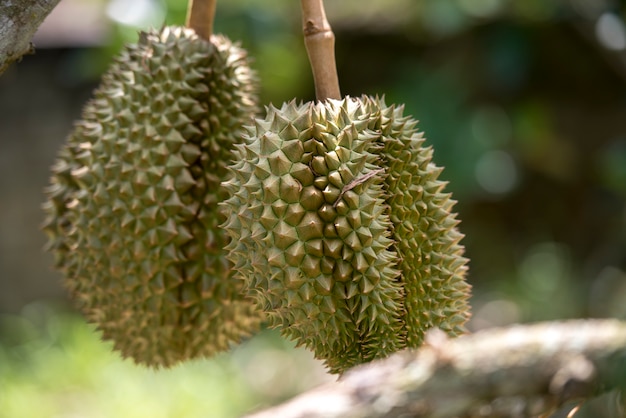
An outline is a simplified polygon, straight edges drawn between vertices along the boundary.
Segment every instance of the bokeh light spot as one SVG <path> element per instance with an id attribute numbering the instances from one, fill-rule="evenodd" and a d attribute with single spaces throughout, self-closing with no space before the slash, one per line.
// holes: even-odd
<path id="1" fill-rule="evenodd" d="M 499 150 L 486 152 L 476 163 L 475 172 L 476 179 L 480 186 L 487 192 L 495 194 L 503 194 L 511 191 L 516 186 L 518 178 L 517 168 L 513 159 L 507 152 Z"/>
<path id="2" fill-rule="evenodd" d="M 165 17 L 165 10 L 162 2 L 153 0 L 137 0 L 133 1 L 117 0 L 111 0 L 107 7 L 107 15 L 113 20 L 118 23 L 129 26 L 143 27 L 148 27 L 152 26 L 157 27 L 163 24 Z"/>
<path id="3" fill-rule="evenodd" d="M 602 14 L 596 23 L 596 36 L 601 45 L 610 50 L 622 50 L 626 48 L 626 29 L 623 21 L 616 15 L 608 12 L 607 12 Z"/>

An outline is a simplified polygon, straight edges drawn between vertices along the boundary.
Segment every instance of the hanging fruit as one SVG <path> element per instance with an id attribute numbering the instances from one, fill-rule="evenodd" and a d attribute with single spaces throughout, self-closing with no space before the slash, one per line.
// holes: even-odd
<path id="1" fill-rule="evenodd" d="M 453 337 L 462 333 L 469 314 L 470 287 L 464 279 L 467 268 L 450 194 L 443 191 L 445 183 L 438 179 L 442 169 L 432 163 L 432 148 L 424 146 L 424 136 L 416 129 L 417 121 L 403 114 L 403 106 L 387 106 L 381 98 L 365 97 L 340 99 L 334 59 L 334 39 L 320 0 L 302 0 L 304 31 L 315 79 L 318 101 L 298 105 L 294 102 L 285 103 L 280 108 L 268 107 L 264 119 L 257 119 L 244 144 L 238 145 L 230 179 L 224 185 L 232 196 L 222 204 L 228 219 L 224 226 L 230 238 L 229 257 L 246 289 L 266 314 L 272 326 L 279 327 L 284 335 L 313 350 L 317 357 L 324 360 L 332 373 L 340 373 L 355 365 L 386 356 L 403 348 L 420 346 L 428 328 L 439 327 Z"/>
<path id="2" fill-rule="evenodd" d="M 84 314 L 124 356 L 149 366 L 169 366 L 182 360 L 210 355 L 227 349 L 260 328 L 261 314 L 242 293 L 242 282 L 233 279 L 224 249 L 229 239 L 218 226 L 226 218 L 218 211 L 218 204 L 227 198 L 227 191 L 220 184 L 233 157 L 233 146 L 241 141 L 242 126 L 250 122 L 257 108 L 257 79 L 244 50 L 223 36 L 211 34 L 215 2 L 197 0 L 190 5 L 189 27 L 170 27 L 141 33 L 137 44 L 127 46 L 109 68 L 59 154 L 47 193 L 45 230 L 49 237 L 48 247 L 53 253 L 73 299 Z"/>

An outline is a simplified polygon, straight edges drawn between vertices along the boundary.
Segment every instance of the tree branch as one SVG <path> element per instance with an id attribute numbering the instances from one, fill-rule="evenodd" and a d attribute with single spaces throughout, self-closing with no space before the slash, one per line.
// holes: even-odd
<path id="1" fill-rule="evenodd" d="M 450 340 L 441 331 L 433 330 L 427 336 L 426 344 L 420 350 L 400 352 L 386 359 L 360 366 L 348 372 L 337 382 L 325 385 L 301 395 L 282 405 L 248 416 L 248 418 L 333 418 L 398 417 L 403 416 L 441 418 L 450 417 L 502 417 L 535 416 L 548 413 L 568 401 L 575 399 L 586 399 L 616 388 L 626 388 L 626 323 L 615 320 L 582 320 L 576 321 L 520 325 L 507 328 L 487 330 Z"/>
<path id="2" fill-rule="evenodd" d="M 317 99 L 321 101 L 327 99 L 340 99 L 341 97 L 337 73 L 334 49 L 335 37 L 325 15 L 323 0 L 301 0 L 302 17 L 303 31 L 305 40 L 305 44 L 313 74 Z"/>
<path id="3" fill-rule="evenodd" d="M 5 0 L 0 3 L 0 74 L 2 74 L 10 64 L 20 59 L 25 54 L 33 53 L 34 49 L 31 40 L 33 36 L 41 24 L 48 15 L 56 6 L 60 0 Z"/>

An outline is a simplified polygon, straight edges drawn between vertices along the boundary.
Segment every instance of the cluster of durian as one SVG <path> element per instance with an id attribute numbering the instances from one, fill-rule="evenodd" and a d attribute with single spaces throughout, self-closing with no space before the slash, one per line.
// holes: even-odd
<path id="1" fill-rule="evenodd" d="M 454 336 L 464 332 L 463 325 L 468 318 L 469 286 L 464 279 L 466 264 L 455 217 L 451 211 L 454 201 L 443 190 L 445 183 L 437 179 L 442 169 L 432 164 L 432 149 L 424 146 L 424 138 L 416 129 L 416 121 L 403 115 L 403 107 L 387 106 L 382 100 L 365 96 L 298 105 L 293 102 L 284 104 L 280 109 L 269 107 L 265 119 L 255 121 L 245 142 L 237 146 L 237 158 L 231 169 L 231 178 L 224 184 L 232 196 L 223 204 L 229 217 L 224 226 L 230 237 L 229 258 L 249 293 L 268 316 L 270 325 L 281 328 L 284 334 L 311 349 L 327 364 L 331 372 L 342 372 L 352 366 L 386 356 L 403 348 L 420 346 L 427 328 L 437 327 Z"/>
<path id="2" fill-rule="evenodd" d="M 83 313 L 124 356 L 150 366 L 168 366 L 189 358 L 209 356 L 227 349 L 258 330 L 264 321 L 311 350 L 335 373 L 408 347 L 419 347 L 428 328 L 437 327 L 454 336 L 461 333 L 469 314 L 469 286 L 465 281 L 466 263 L 451 199 L 438 177 L 442 169 L 432 164 L 432 153 L 412 118 L 403 115 L 403 107 L 387 106 L 382 99 L 365 97 L 268 107 L 265 118 L 255 119 L 257 82 L 244 51 L 224 37 L 214 36 L 208 42 L 187 28 L 169 27 L 140 34 L 139 43 L 127 47 L 111 66 L 60 153 L 47 194 L 45 230 L 58 268 L 63 271 L 69 291 Z"/>
<path id="3" fill-rule="evenodd" d="M 222 36 L 214 35 L 209 42 L 197 36 L 193 30 L 181 27 L 166 27 L 161 30 L 141 33 L 138 44 L 127 46 L 106 73 L 60 153 L 47 194 L 45 230 L 58 267 L 63 271 L 71 295 L 88 320 L 96 324 L 105 339 L 112 340 L 117 351 L 139 363 L 155 366 L 169 366 L 179 361 L 223 351 L 260 329 L 261 314 L 242 292 L 242 282 L 232 279 L 230 266 L 225 257 L 226 234 L 217 226 L 225 220 L 217 205 L 228 196 L 221 185 L 232 157 L 234 144 L 241 141 L 242 126 L 250 121 L 257 109 L 256 80 L 245 51 Z"/>

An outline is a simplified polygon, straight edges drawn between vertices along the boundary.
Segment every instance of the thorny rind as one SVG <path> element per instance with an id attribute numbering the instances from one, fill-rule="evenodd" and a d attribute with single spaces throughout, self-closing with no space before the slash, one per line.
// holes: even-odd
<path id="1" fill-rule="evenodd" d="M 469 313 L 469 286 L 465 280 L 466 265 L 455 216 L 451 211 L 454 201 L 443 190 L 445 183 L 437 179 L 442 169 L 432 164 L 432 149 L 423 146 L 424 138 L 416 129 L 416 121 L 404 115 L 402 107 L 385 105 L 382 100 L 365 96 L 298 105 L 293 102 L 286 103 L 279 109 L 269 107 L 265 118 L 256 120 L 245 143 L 237 147 L 237 159 L 231 166 L 231 178 L 224 184 L 232 196 L 223 204 L 228 221 L 223 225 L 230 237 L 229 257 L 249 294 L 266 313 L 271 324 L 325 361 L 331 372 L 340 373 L 355 365 L 383 357 L 406 347 L 419 347 L 426 330 L 437 326 L 450 335 L 461 335 Z"/>

